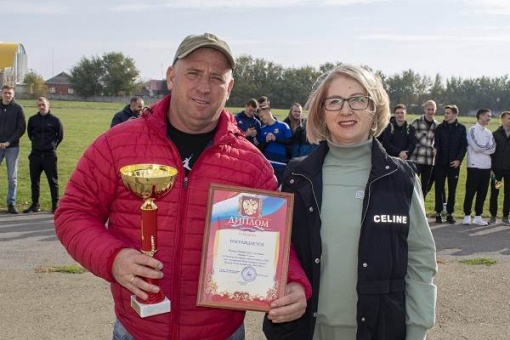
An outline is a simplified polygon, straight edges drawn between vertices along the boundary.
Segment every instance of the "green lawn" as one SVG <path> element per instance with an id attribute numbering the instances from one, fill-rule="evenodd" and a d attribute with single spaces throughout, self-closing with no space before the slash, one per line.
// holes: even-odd
<path id="1" fill-rule="evenodd" d="M 124 107 L 125 103 L 68 102 L 62 101 L 51 101 L 51 111 L 60 118 L 64 126 L 65 135 L 64 140 L 58 151 L 58 157 L 60 193 L 62 193 L 71 173 L 75 167 L 77 161 L 90 143 L 109 128 L 112 116 Z M 30 146 L 28 138 L 25 134 L 21 140 L 21 147 L 19 163 L 18 180 L 17 207 L 21 210 L 29 206 L 31 202 L 30 184 L 28 162 L 28 157 Z M 466 170 L 463 162 L 457 191 L 456 218 L 462 217 L 462 203 L 464 198 Z M 43 210 L 51 210 L 51 201 L 47 182 L 44 173 L 41 177 L 41 192 L 40 203 Z M 5 201 L 7 188 L 6 169 L 4 161 L 0 167 L 0 209 L 6 210 Z M 38 111 L 34 100 L 19 100 L 25 109 L 26 120 Z M 433 191 L 427 196 L 426 207 L 429 215 L 433 215 L 434 195 Z M 460 121 L 469 128 L 476 121 L 474 117 L 461 117 Z M 273 110 L 274 114 L 278 116 L 280 120 L 286 117 L 288 109 Z M 494 117 L 489 127 L 492 131 L 499 126 L 499 119 Z M 231 112 L 236 113 L 242 110 L 242 108 L 229 108 Z M 488 215 L 488 197 L 486 203 L 485 215 Z M 409 115 L 408 121 L 412 120 L 415 116 Z M 442 120 L 442 116 L 438 116 L 437 120 Z"/>
<path id="2" fill-rule="evenodd" d="M 58 150 L 58 161 L 60 192 L 61 194 L 78 160 L 86 148 L 92 141 L 109 128 L 113 114 L 123 108 L 123 103 L 104 103 L 51 101 L 51 112 L 60 118 L 64 127 L 64 139 Z M 17 206 L 20 211 L 31 204 L 30 180 L 28 162 L 28 157 L 30 150 L 30 142 L 26 134 L 20 140 L 20 151 L 17 194 Z M 40 203 L 43 210 L 51 210 L 51 200 L 47 181 L 44 172 L 41 177 L 41 192 Z M 7 188 L 6 167 L 3 162 L 0 168 L 0 206 L 5 209 L 5 201 Z M 19 100 L 24 107 L 26 120 L 37 112 L 35 100 Z"/>

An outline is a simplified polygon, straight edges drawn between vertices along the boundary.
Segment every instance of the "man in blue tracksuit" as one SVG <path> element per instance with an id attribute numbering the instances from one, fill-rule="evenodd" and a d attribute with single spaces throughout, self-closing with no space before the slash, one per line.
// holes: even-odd
<path id="1" fill-rule="evenodd" d="M 279 184 L 281 183 L 283 173 L 289 160 L 287 153 L 287 146 L 292 144 L 293 140 L 293 136 L 290 127 L 286 123 L 277 121 L 272 114 L 269 106 L 263 106 L 259 108 L 258 116 L 262 124 L 261 131 L 257 138 L 258 147 L 269 161 L 272 165 Z"/>
<path id="2" fill-rule="evenodd" d="M 256 144 L 256 137 L 260 132 L 261 125 L 260 121 L 256 118 L 255 114 L 258 109 L 259 105 L 257 101 L 253 98 L 246 103 L 244 110 L 235 115 L 236 122 L 239 129 L 243 131 L 247 139 L 254 144 Z"/>

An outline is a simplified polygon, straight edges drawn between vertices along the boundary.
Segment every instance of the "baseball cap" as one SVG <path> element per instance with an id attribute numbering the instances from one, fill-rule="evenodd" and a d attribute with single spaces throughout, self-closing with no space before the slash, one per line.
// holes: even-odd
<path id="1" fill-rule="evenodd" d="M 201 35 L 190 35 L 185 38 L 181 43 L 177 49 L 173 62 L 174 65 L 177 59 L 183 59 L 196 50 L 200 48 L 206 47 L 215 49 L 225 55 L 230 64 L 233 70 L 235 66 L 235 61 L 229 46 L 226 42 L 220 39 L 216 35 L 209 33 L 205 33 Z"/>

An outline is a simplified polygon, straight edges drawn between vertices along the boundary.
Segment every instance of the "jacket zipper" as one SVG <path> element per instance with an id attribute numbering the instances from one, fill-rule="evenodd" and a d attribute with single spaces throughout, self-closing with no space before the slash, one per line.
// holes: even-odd
<path id="1" fill-rule="evenodd" d="M 178 213 L 176 231 L 178 242 L 176 246 L 177 253 L 171 273 L 173 286 L 174 287 L 172 297 L 172 312 L 175 308 L 179 313 L 172 313 L 171 334 L 171 339 L 178 339 L 180 335 L 179 332 L 179 320 L 181 311 L 180 310 L 180 302 L 179 297 L 181 296 L 179 282 L 181 275 L 183 251 L 184 251 L 183 244 L 184 232 L 181 227 L 184 225 L 184 216 L 186 215 L 185 208 L 185 204 L 181 204 Z M 220 143 L 218 144 L 212 144 L 206 147 L 200 155 L 190 171 L 184 178 L 182 186 L 183 190 L 181 195 L 180 202 L 187 202 L 187 187 L 188 189 L 190 175 L 195 167 L 196 167 L 207 152 L 214 147 L 224 144 Z M 181 162 L 182 172 L 184 169 Z M 177 150 L 177 154 L 180 156 Z"/>
<path id="2" fill-rule="evenodd" d="M 366 206 L 362 216 L 363 216 L 361 223 L 361 226 L 363 226 L 366 216 L 369 206 L 370 202 L 371 192 L 371 187 L 373 183 L 397 171 L 397 169 L 392 170 L 394 171 L 389 172 L 378 177 L 373 180 L 369 183 L 368 189 L 368 193 L 367 206 Z"/>
<path id="3" fill-rule="evenodd" d="M 309 182 L 312 189 L 312 192 L 315 203 L 318 210 L 320 216 L 320 209 L 316 195 L 313 183 L 309 178 L 302 174 L 298 173 L 291 172 L 292 175 L 303 177 L 305 179 Z"/>

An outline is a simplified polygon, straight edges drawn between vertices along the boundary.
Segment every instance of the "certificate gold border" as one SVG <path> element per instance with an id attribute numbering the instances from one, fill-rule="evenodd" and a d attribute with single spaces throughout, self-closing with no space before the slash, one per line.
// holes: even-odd
<path id="1" fill-rule="evenodd" d="M 197 296 L 197 306 L 243 310 L 263 311 L 265 312 L 269 310 L 269 304 L 274 300 L 283 296 L 285 291 L 287 281 L 288 263 L 289 259 L 294 197 L 291 193 L 280 192 L 227 185 L 211 184 L 209 190 L 207 212 L 202 251 L 199 284 L 199 288 Z M 285 203 L 285 219 L 283 225 L 273 226 L 272 231 L 278 231 L 279 233 L 277 245 L 278 249 L 275 253 L 274 263 L 276 263 L 276 273 L 274 282 L 274 286 L 267 291 L 264 297 L 259 296 L 248 291 L 238 291 L 225 294 L 216 294 L 218 287 L 211 279 L 210 275 L 207 271 L 208 268 L 212 268 L 213 254 L 217 253 L 218 242 L 217 231 L 222 230 L 213 226 L 211 219 L 213 206 L 215 202 L 213 201 L 216 191 L 221 191 L 225 194 L 231 196 L 241 195 L 245 194 L 250 195 L 257 195 L 263 197 L 275 197 L 282 198 Z"/>

